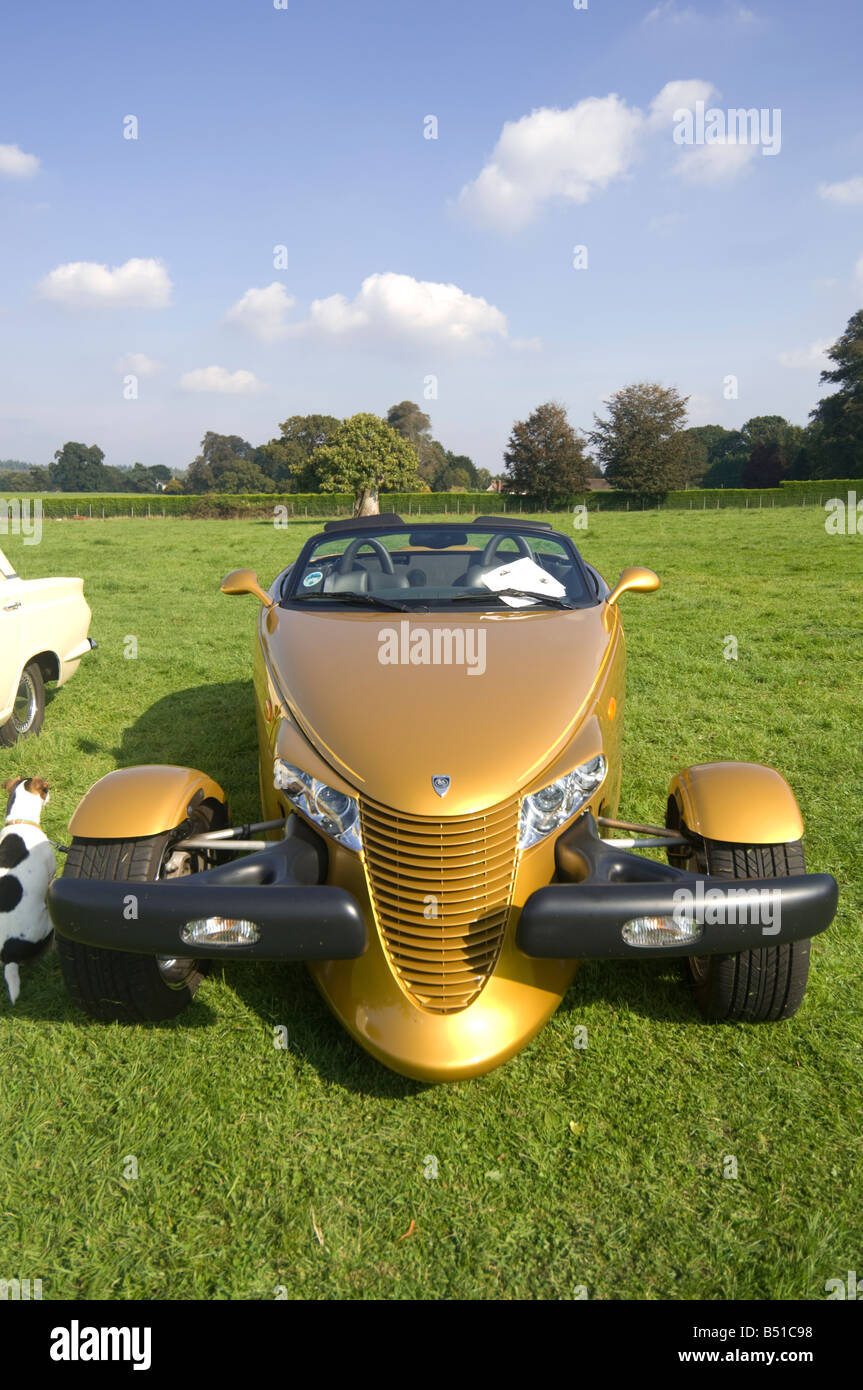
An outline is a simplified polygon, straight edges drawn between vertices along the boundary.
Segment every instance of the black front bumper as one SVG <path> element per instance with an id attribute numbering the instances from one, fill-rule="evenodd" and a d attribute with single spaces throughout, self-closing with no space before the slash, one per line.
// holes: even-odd
<path id="1" fill-rule="evenodd" d="M 555 851 L 558 882 L 533 893 L 523 907 L 517 931 L 517 945 L 526 955 L 538 958 L 632 958 L 724 954 L 779 945 L 813 936 L 827 929 L 837 910 L 838 888 L 832 876 L 820 873 L 773 879 L 736 881 L 692 874 L 600 841 L 593 817 L 588 812 L 557 840 Z M 639 918 L 672 918 L 676 913 L 693 918 L 701 933 L 694 942 L 646 946 L 627 943 L 622 934 L 625 924 Z"/>
<path id="2" fill-rule="evenodd" d="M 353 959 L 363 955 L 367 944 L 366 926 L 359 904 L 346 890 L 323 884 L 321 858 L 314 845 L 300 835 L 291 835 L 268 848 L 215 868 L 171 881 L 140 882 L 68 878 L 56 878 L 48 891 L 48 909 L 58 934 L 83 945 L 168 957 L 259 959 L 291 961 Z M 187 921 L 216 917 L 254 921 L 260 933 L 258 941 L 243 944 L 185 943 L 180 934 Z"/>

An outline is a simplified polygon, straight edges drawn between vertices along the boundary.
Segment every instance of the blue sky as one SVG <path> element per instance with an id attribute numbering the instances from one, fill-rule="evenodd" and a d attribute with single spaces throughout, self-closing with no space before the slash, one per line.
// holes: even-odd
<path id="1" fill-rule="evenodd" d="M 497 473 L 512 422 L 548 398 L 564 401 L 574 425 L 587 429 L 608 394 L 631 380 L 658 380 L 690 395 L 690 422 L 737 426 L 753 414 L 780 413 L 801 424 L 819 396 L 820 353 L 863 302 L 863 14 L 858 1 L 593 0 L 577 11 L 570 0 L 435 0 L 287 0 L 182 0 L 48 2 L 7 8 L 0 61 L 0 456 L 45 463 L 67 438 L 101 445 L 109 463 L 188 465 L 206 428 L 265 442 L 290 413 L 377 411 L 408 397 L 430 412 L 436 438 Z M 782 112 L 778 153 L 763 154 L 775 117 L 745 146 L 675 144 L 675 112 L 696 104 L 725 113 L 732 107 Z M 124 117 L 138 117 L 138 139 L 124 139 Z M 573 268 L 573 247 L 587 247 L 587 268 Z M 287 247 L 287 269 L 273 263 L 276 246 Z M 429 115 L 437 119 L 437 139 L 424 138 Z"/>

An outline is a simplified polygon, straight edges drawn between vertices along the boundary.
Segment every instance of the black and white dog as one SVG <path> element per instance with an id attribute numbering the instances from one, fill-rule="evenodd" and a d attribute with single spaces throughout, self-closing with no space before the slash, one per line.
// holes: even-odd
<path id="1" fill-rule="evenodd" d="M 41 777 L 17 778 L 3 782 L 2 787 L 8 794 L 5 824 L 0 835 L 0 956 L 10 1000 L 14 1006 L 19 993 L 19 963 L 39 955 L 51 944 L 52 927 L 46 906 L 47 889 L 56 871 L 56 861 L 53 849 L 39 825 L 42 809 L 49 799 L 49 787 Z"/>

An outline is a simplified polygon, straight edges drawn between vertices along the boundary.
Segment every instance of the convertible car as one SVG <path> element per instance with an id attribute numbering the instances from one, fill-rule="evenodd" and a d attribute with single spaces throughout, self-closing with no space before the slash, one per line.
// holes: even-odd
<path id="1" fill-rule="evenodd" d="M 830 925 L 838 902 L 834 878 L 805 872 L 800 811 L 788 783 L 770 767 L 734 762 L 688 766 L 671 779 L 664 827 L 619 821 L 625 653 L 619 600 L 660 586 L 650 569 L 626 568 L 611 588 L 567 536 L 542 523 L 486 516 L 456 524 L 409 522 L 393 514 L 327 523 L 265 590 L 251 570 L 234 570 L 221 583 L 226 595 L 251 594 L 259 604 L 254 667 L 262 820 L 256 825 L 232 827 L 225 792 L 203 771 L 155 765 L 112 771 L 91 789 L 74 813 L 68 862 L 48 896 L 67 987 L 83 1008 L 101 1020 L 150 1021 L 174 1017 L 189 1003 L 210 959 L 304 960 L 329 1007 L 362 1047 L 396 1072 L 427 1081 L 457 1080 L 487 1072 L 525 1047 L 559 1006 L 582 958 L 682 958 L 706 1020 L 773 1021 L 791 1017 L 804 998 L 810 938 Z"/>

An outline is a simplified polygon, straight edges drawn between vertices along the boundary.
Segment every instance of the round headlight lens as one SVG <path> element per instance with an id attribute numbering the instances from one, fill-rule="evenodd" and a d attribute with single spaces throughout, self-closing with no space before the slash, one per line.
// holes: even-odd
<path id="1" fill-rule="evenodd" d="M 533 805 L 541 816 L 554 816 L 566 802 L 566 789 L 562 782 L 558 782 L 534 794 L 530 799 Z"/>
<path id="2" fill-rule="evenodd" d="M 362 848 L 359 820 L 359 805 L 356 799 L 312 777 L 301 769 L 287 763 L 280 757 L 274 760 L 274 784 L 277 789 L 284 791 L 289 801 L 325 833 L 349 848 L 358 851 Z"/>
<path id="3" fill-rule="evenodd" d="M 519 843 L 519 849 L 529 848 L 561 826 L 588 801 L 605 777 L 607 766 L 605 758 L 600 754 L 548 786 L 524 797 L 522 804 Z"/>

